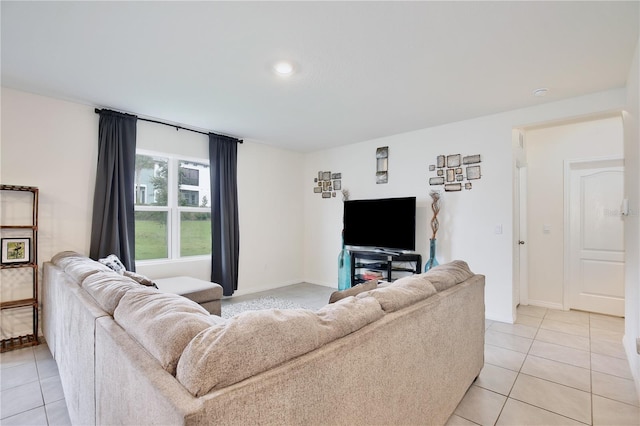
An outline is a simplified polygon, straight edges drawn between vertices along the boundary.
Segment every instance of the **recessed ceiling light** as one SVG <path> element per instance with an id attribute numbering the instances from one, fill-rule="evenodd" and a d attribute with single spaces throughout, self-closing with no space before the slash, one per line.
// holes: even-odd
<path id="1" fill-rule="evenodd" d="M 537 97 L 541 97 L 546 96 L 547 92 L 548 94 L 549 89 L 545 88 L 538 88 L 533 91 L 533 95 Z"/>
<path id="2" fill-rule="evenodd" d="M 278 75 L 283 76 L 287 76 L 291 75 L 294 71 L 294 67 L 292 63 L 287 61 L 278 61 L 273 67 L 274 70 Z"/>

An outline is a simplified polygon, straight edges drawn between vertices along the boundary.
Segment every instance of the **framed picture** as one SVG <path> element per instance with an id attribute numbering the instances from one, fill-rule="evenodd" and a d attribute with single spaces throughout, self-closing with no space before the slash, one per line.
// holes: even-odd
<path id="1" fill-rule="evenodd" d="M 322 198 L 331 198 L 331 192 L 323 192 L 322 194 Z"/>
<path id="2" fill-rule="evenodd" d="M 450 184 L 445 184 L 445 191 L 450 192 L 454 192 L 461 191 L 462 187 L 461 183 L 454 183 Z"/>
<path id="3" fill-rule="evenodd" d="M 439 168 L 441 168 L 445 167 L 445 156 L 443 155 L 438 155 L 437 157 L 437 161 L 436 161 L 438 169 Z"/>
<path id="4" fill-rule="evenodd" d="M 429 179 L 429 184 L 432 185 L 444 185 L 444 177 L 433 177 Z"/>
<path id="5" fill-rule="evenodd" d="M 446 180 L 448 182 L 454 182 L 455 180 L 455 176 L 454 169 L 447 169 Z"/>
<path id="6" fill-rule="evenodd" d="M 435 171 L 436 166 L 434 165 L 436 164 L 431 164 L 433 165 L 429 165 L 429 171 Z"/>
<path id="7" fill-rule="evenodd" d="M 332 179 L 335 180 L 340 180 L 341 178 L 341 173 L 332 173 Z"/>
<path id="8" fill-rule="evenodd" d="M 322 188 L 317 186 L 312 189 L 314 189 L 314 193 L 322 193 Z"/>
<path id="9" fill-rule="evenodd" d="M 466 175 L 468 180 L 480 179 L 481 177 L 481 170 L 480 166 L 470 166 L 466 168 Z"/>
<path id="10" fill-rule="evenodd" d="M 437 171 L 437 176 L 444 176 L 444 170 L 442 169 L 438 170 Z"/>
<path id="11" fill-rule="evenodd" d="M 30 238 L 3 238 L 1 241 L 1 248 L 2 256 L 1 260 L 2 264 L 29 263 L 30 261 Z"/>
<path id="12" fill-rule="evenodd" d="M 448 155 L 447 158 L 447 167 L 452 168 L 459 167 L 461 163 L 461 156 L 460 154 L 456 154 L 454 155 Z"/>
<path id="13" fill-rule="evenodd" d="M 341 180 L 334 180 L 333 183 L 333 189 L 337 191 L 337 190 L 341 190 Z"/>
<path id="14" fill-rule="evenodd" d="M 472 183 L 470 182 L 466 182 L 465 185 L 465 189 L 468 190 L 472 189 Z"/>
<path id="15" fill-rule="evenodd" d="M 478 155 L 465 156 L 463 159 L 463 164 L 473 164 L 481 162 L 481 157 L 478 153 Z"/>
<path id="16" fill-rule="evenodd" d="M 464 177 L 463 175 L 459 174 L 457 175 L 456 176 L 456 181 L 463 181 Z"/>
<path id="17" fill-rule="evenodd" d="M 331 180 L 331 172 L 329 171 L 327 171 L 322 173 L 322 179 L 323 181 L 327 181 Z"/>

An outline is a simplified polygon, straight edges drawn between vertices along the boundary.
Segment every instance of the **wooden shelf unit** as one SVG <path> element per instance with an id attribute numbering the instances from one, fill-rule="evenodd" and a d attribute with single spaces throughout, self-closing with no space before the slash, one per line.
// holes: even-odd
<path id="1" fill-rule="evenodd" d="M 0 302 L 0 310 L 15 309 L 20 308 L 31 307 L 33 315 L 32 333 L 26 335 L 9 337 L 0 341 L 0 352 L 4 352 L 25 347 L 38 345 L 38 266 L 37 262 L 38 256 L 38 203 L 39 191 L 37 187 L 9 185 L 0 184 L 0 191 L 11 191 L 30 192 L 32 195 L 32 220 L 30 225 L 6 225 L 0 224 L 0 230 L 19 230 L 28 231 L 28 236 L 31 240 L 29 245 L 30 255 L 28 263 L 4 264 L 0 263 L 0 270 L 23 268 L 30 268 L 32 276 L 32 297 L 14 300 Z"/>

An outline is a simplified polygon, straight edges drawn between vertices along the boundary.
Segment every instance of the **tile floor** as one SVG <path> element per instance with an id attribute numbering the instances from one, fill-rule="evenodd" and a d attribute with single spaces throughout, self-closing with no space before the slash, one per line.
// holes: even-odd
<path id="1" fill-rule="evenodd" d="M 448 422 L 447 426 L 462 425 L 627 425 L 640 425 L 640 405 L 621 340 L 624 332 L 624 319 L 577 311 L 560 311 L 530 306 L 519 306 L 516 324 L 486 321 L 485 351 L 485 365 L 478 379 L 469 390 Z"/>
<path id="2" fill-rule="evenodd" d="M 624 323 L 622 319 L 576 311 L 564 312 L 535 307 L 523 306 L 518 308 L 518 321 L 514 324 L 486 321 L 485 365 L 479 378 L 469 390 L 448 422 L 447 426 L 464 425 L 578 425 L 582 424 L 605 425 L 640 425 L 640 406 L 621 342 Z M 66 425 L 70 423 L 55 362 L 45 345 L 5 353 L 0 356 L 0 424 L 5 425 Z M 298 284 L 265 292 L 222 299 L 222 306 L 267 295 L 285 298 L 314 309 L 324 305 L 333 289 L 309 284 Z"/>

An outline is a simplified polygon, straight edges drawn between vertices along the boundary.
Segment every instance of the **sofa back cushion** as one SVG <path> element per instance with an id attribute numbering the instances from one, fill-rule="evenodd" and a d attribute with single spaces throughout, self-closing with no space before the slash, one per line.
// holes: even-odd
<path id="1" fill-rule="evenodd" d="M 339 300 L 346 298 L 350 296 L 355 296 L 360 293 L 367 291 L 372 290 L 376 288 L 378 284 L 378 280 L 370 280 L 363 283 L 357 284 L 357 285 L 344 290 L 338 291 L 334 291 L 330 296 L 329 303 L 334 303 Z"/>
<path id="2" fill-rule="evenodd" d="M 72 251 L 65 251 L 59 253 L 52 257 L 51 262 L 60 268 L 77 281 L 77 283 L 80 283 L 89 276 L 98 272 L 113 272 L 108 267 L 87 257 Z"/>
<path id="3" fill-rule="evenodd" d="M 443 291 L 472 277 L 474 275 L 469 268 L 468 264 L 466 262 L 459 260 L 454 260 L 454 261 L 434 267 L 424 274 L 429 279 L 438 292 Z"/>
<path id="4" fill-rule="evenodd" d="M 382 317 L 383 313 L 377 301 L 371 297 L 360 301 L 351 297 L 326 306 L 317 312 L 304 309 L 281 310 L 277 309 L 244 312 L 230 319 L 226 323 L 211 327 L 201 332 L 190 342 L 179 360 L 176 377 L 194 396 L 201 396 L 213 389 L 225 387 L 277 366 L 287 361 L 311 351 L 329 342 L 352 332 Z"/>
<path id="5" fill-rule="evenodd" d="M 82 281 L 81 285 L 109 315 L 113 316 L 115 310 L 124 294 L 131 290 L 135 290 L 145 288 L 129 278 L 122 276 L 109 269 L 110 270 L 97 273 L 89 276 Z"/>
<path id="6" fill-rule="evenodd" d="M 373 297 L 378 301 L 385 312 L 393 312 L 425 299 L 438 292 L 424 274 L 419 275 L 413 275 L 401 278 L 384 287 L 379 287 L 373 290 L 358 294 L 357 298 Z"/>
<path id="7" fill-rule="evenodd" d="M 223 324 L 227 321 L 215 315 L 210 315 L 208 311 L 196 303 L 182 296 L 166 293 L 161 293 L 156 290 L 143 289 L 136 283 L 138 290 L 129 291 L 124 294 L 115 310 L 114 319 L 128 334 L 145 348 L 152 356 L 156 358 L 166 371 L 174 376 L 179 358 L 187 345 L 198 333 L 216 324 Z"/>

